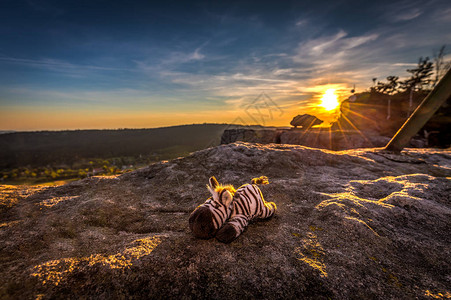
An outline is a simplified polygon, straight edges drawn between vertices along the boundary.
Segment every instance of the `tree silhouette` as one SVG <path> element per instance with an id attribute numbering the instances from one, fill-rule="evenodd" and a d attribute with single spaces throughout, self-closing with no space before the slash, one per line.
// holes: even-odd
<path id="1" fill-rule="evenodd" d="M 396 92 L 398 91 L 398 86 L 400 85 L 399 78 L 398 76 L 388 76 L 387 78 L 387 82 L 381 82 L 379 81 L 375 87 L 374 90 L 378 92 L 387 94 L 392 95 Z M 373 82 L 374 80 L 376 78 L 373 78 Z"/>
<path id="2" fill-rule="evenodd" d="M 411 77 L 401 83 L 401 87 L 407 91 L 423 90 L 429 86 L 433 82 L 430 78 L 433 74 L 434 67 L 433 62 L 429 61 L 429 57 L 420 57 L 418 63 L 417 68 L 412 69 L 408 69 L 407 72 L 411 73 Z"/>
<path id="3" fill-rule="evenodd" d="M 399 77 L 397 76 L 388 76 L 387 79 L 388 83 L 386 85 L 386 90 L 389 95 L 393 95 L 397 90 L 399 84 L 398 79 L 399 81 Z"/>
<path id="4" fill-rule="evenodd" d="M 451 61 L 445 62 L 444 58 L 446 54 L 445 49 L 446 45 L 443 45 L 438 52 L 434 53 L 434 58 L 435 74 L 435 78 L 432 85 L 435 86 L 438 82 L 446 73 L 451 67 Z"/>

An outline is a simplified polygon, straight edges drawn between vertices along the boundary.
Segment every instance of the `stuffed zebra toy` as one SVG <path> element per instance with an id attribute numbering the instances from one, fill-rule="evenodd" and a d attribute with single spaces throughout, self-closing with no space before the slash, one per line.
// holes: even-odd
<path id="1" fill-rule="evenodd" d="M 189 220 L 189 225 L 191 230 L 196 237 L 207 239 L 215 236 L 220 242 L 229 243 L 238 237 L 247 227 L 250 222 L 256 220 L 269 218 L 273 216 L 277 208 L 275 203 L 265 201 L 261 192 L 256 184 L 268 184 L 268 180 L 266 176 L 252 179 L 252 184 L 244 184 L 236 190 L 232 185 L 220 185 L 214 176 L 210 178 L 207 187 L 212 196 L 205 202 L 197 207 L 191 214 Z"/>

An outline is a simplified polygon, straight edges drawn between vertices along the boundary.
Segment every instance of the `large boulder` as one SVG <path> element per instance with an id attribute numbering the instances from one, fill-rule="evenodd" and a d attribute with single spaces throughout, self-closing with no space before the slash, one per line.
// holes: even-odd
<path id="1" fill-rule="evenodd" d="M 290 123 L 290 125 L 294 126 L 296 128 L 299 126 L 305 129 L 311 128 L 311 127 L 316 125 L 320 125 L 323 121 L 312 115 L 308 114 L 304 114 L 302 115 L 298 115 L 294 117 Z"/>
<path id="2" fill-rule="evenodd" d="M 391 154 L 372 149 L 335 152 L 291 145 L 235 143 L 198 151 L 187 157 L 158 163 L 118 177 L 95 177 L 55 187 L 0 186 L 0 299 L 168 299 L 212 298 L 217 299 L 419 299 L 449 295 L 451 205 L 450 201 L 451 152 L 444 150 L 409 149 L 401 154 Z M 271 184 L 261 186 L 265 200 L 276 202 L 278 209 L 275 217 L 270 220 L 253 224 L 235 241 L 226 245 L 214 239 L 204 240 L 195 238 L 189 230 L 188 219 L 190 212 L 207 198 L 209 194 L 205 186 L 212 174 L 222 182 L 238 186 L 260 175 L 268 176 Z"/>
<path id="3" fill-rule="evenodd" d="M 333 130 L 357 130 L 365 132 L 374 131 L 379 135 L 391 137 L 396 133 L 415 109 L 427 95 L 428 91 L 419 91 L 412 94 L 412 106 L 410 106 L 410 94 L 407 92 L 399 93 L 395 95 L 388 95 L 372 91 L 358 94 L 357 93 L 355 101 L 346 100 L 341 103 L 339 117 L 332 125 Z M 418 133 L 425 139 L 425 146 L 447 148 L 451 146 L 451 108 L 451 96 L 438 110 Z"/>

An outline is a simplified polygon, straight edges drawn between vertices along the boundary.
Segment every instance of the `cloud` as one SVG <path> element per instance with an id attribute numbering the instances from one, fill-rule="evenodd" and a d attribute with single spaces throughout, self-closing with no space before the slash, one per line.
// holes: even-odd
<path id="1" fill-rule="evenodd" d="M 153 102 L 158 100 L 158 97 L 147 91 L 137 90 L 126 88 L 117 89 L 108 91 L 104 90 L 82 91 L 69 89 L 61 90 L 24 87 L 13 87 L 3 90 L 3 92 L 17 99 L 16 101 L 24 103 L 35 102 L 46 103 L 54 101 L 57 99 L 55 105 L 66 105 L 69 103 L 74 103 L 74 105 L 89 105 L 93 104 L 98 105 L 107 105 L 111 106 L 124 104 L 128 105 L 148 103 Z"/>
<path id="2" fill-rule="evenodd" d="M 378 34 L 371 34 L 353 37 L 347 37 L 347 33 L 341 30 L 336 34 L 331 36 L 324 36 L 306 41 L 300 43 L 297 50 L 297 54 L 293 56 L 293 60 L 296 62 L 317 65 L 328 65 L 340 63 L 341 61 L 336 59 L 344 57 L 349 57 L 351 53 L 355 55 L 355 51 L 350 51 L 367 43 L 375 40 L 378 38 Z"/>
<path id="3" fill-rule="evenodd" d="M 238 110 L 243 108 L 263 91 L 273 98 L 278 105 L 288 111 L 304 109 L 308 110 L 317 105 L 315 97 L 325 89 L 332 86 L 339 91 L 348 92 L 348 87 L 355 83 L 357 79 L 362 82 L 368 79 L 361 75 L 360 70 L 365 68 L 373 70 L 367 66 L 361 66 L 349 68 L 342 68 L 351 62 L 353 58 L 358 58 L 368 52 L 368 45 L 379 38 L 379 34 L 373 33 L 356 36 L 349 36 L 344 30 L 340 30 L 336 34 L 320 36 L 302 43 L 291 53 L 269 53 L 257 54 L 253 53 L 232 63 L 228 60 L 219 62 L 229 64 L 227 70 L 219 74 L 203 73 L 195 74 L 188 72 L 164 70 L 159 74 L 173 83 L 186 87 L 187 94 L 195 89 L 201 97 L 207 95 L 221 97 L 224 103 L 233 109 Z M 331 73 L 335 76 L 327 77 Z M 311 86 L 318 87 L 311 90 Z"/>
<path id="4" fill-rule="evenodd" d="M 437 4 L 431 3 L 434 1 L 430 1 L 430 3 L 425 3 L 424 1 L 416 0 L 408 0 L 402 1 L 394 2 L 380 9 L 384 9 L 383 14 L 383 18 L 390 23 L 403 22 L 409 21 L 417 18 L 422 15 L 428 6 L 433 6 L 429 9 L 432 10 Z"/>
<path id="5" fill-rule="evenodd" d="M 193 63 L 206 60 L 207 58 L 205 54 L 201 53 L 202 48 L 209 43 L 207 41 L 193 51 L 185 52 L 177 51 L 173 51 L 156 57 L 154 56 L 139 60 L 132 60 L 136 67 L 136 72 L 142 72 L 148 76 L 154 78 L 157 76 L 162 76 L 164 77 L 166 73 L 171 72 L 176 69 L 188 63 Z M 208 58 L 209 62 L 218 58 L 214 56 Z"/>
<path id="6" fill-rule="evenodd" d="M 407 67 L 414 67 L 418 65 L 415 63 L 395 63 L 392 65 L 396 66 Z"/>
<path id="7" fill-rule="evenodd" d="M 394 15 L 392 15 L 393 19 L 393 21 L 408 21 L 416 18 L 422 14 L 422 13 L 418 8 L 414 8 L 403 12 L 399 12 L 398 14 Z"/>
<path id="8" fill-rule="evenodd" d="M 208 46 L 209 41 L 207 41 L 198 47 L 193 51 L 186 52 L 178 51 L 173 51 L 166 55 L 166 57 L 162 58 L 158 63 L 162 65 L 175 65 L 182 64 L 195 61 L 199 61 L 205 59 L 206 55 L 200 52 L 207 44 Z"/>
<path id="9" fill-rule="evenodd" d="M 25 65 L 25 66 L 41 68 L 59 72 L 64 72 L 80 70 L 108 71 L 130 71 L 130 69 L 122 68 L 109 67 L 93 65 L 87 65 L 75 64 L 60 60 L 54 59 L 29 59 L 0 56 L 0 62 L 16 64 Z"/>
<path id="10" fill-rule="evenodd" d="M 188 57 L 188 61 L 191 60 L 201 60 L 201 59 L 205 58 L 205 55 L 201 54 L 200 52 L 200 48 L 198 48 L 189 56 Z"/>
<path id="11" fill-rule="evenodd" d="M 368 64 L 369 57 L 377 52 L 379 47 L 378 43 L 379 33 L 369 33 L 358 36 L 349 36 L 345 31 L 341 30 L 333 35 L 320 36 L 316 38 L 300 43 L 291 58 L 294 64 L 297 68 L 297 72 L 302 73 L 307 77 L 306 84 L 308 85 L 321 83 L 325 80 L 338 83 L 347 84 L 355 83 L 362 80 L 359 76 L 366 75 L 373 67 Z"/>
<path id="12" fill-rule="evenodd" d="M 306 19 L 303 19 L 296 21 L 295 25 L 298 27 L 301 27 L 308 24 L 308 20 Z"/>
<path id="13" fill-rule="evenodd" d="M 182 52 L 173 52 L 166 58 L 161 61 L 161 63 L 165 65 L 180 64 L 186 63 L 188 62 L 201 60 L 205 58 L 204 54 L 200 53 L 201 48 L 200 47 L 191 52 L 186 53 Z"/>
<path id="14" fill-rule="evenodd" d="M 446 23 L 450 23 L 451 21 L 451 6 L 450 8 L 440 9 L 442 10 L 437 10 L 434 15 L 434 19 L 437 21 L 440 21 Z"/>
<path id="15" fill-rule="evenodd" d="M 35 101 L 71 102 L 89 105 L 93 103 L 113 107 L 140 107 L 150 109 L 172 103 L 171 109 L 180 111 L 191 105 L 191 110 L 239 111 L 264 91 L 281 107 L 288 111 L 297 111 L 314 108 L 319 94 L 325 89 L 332 87 L 342 92 L 344 99 L 355 82 L 358 93 L 370 86 L 372 77 L 382 78 L 391 75 L 403 76 L 406 68 L 415 66 L 418 57 L 427 55 L 451 38 L 449 31 L 443 31 L 451 21 L 449 10 L 415 0 L 395 1 L 390 6 L 373 3 L 374 19 L 359 27 L 359 18 L 348 18 L 335 14 L 345 2 L 339 1 L 328 7 L 321 7 L 318 15 L 307 9 L 295 18 L 278 22 L 263 15 L 247 19 L 234 11 L 211 17 L 212 28 L 202 29 L 198 38 L 195 32 L 174 42 L 167 39 L 163 47 L 153 42 L 136 42 L 131 38 L 130 43 L 106 42 L 98 50 L 109 54 L 109 49 L 115 50 L 108 59 L 97 65 L 83 65 L 79 63 L 54 59 L 28 59 L 0 56 L 0 64 L 14 64 L 74 75 L 85 76 L 83 80 L 101 81 L 104 90 L 100 87 L 95 91 L 82 90 L 84 86 L 93 87 L 88 84 L 79 84 L 82 88 L 70 90 L 54 85 L 54 91 L 43 91 L 35 87 L 23 92 L 15 91 L 16 99 L 39 99 Z M 99 43 L 96 38 L 90 47 Z M 130 66 L 127 68 L 118 68 L 114 66 Z M 8 76 L 7 72 L 2 72 L 3 77 Z M 37 85 L 42 82 L 36 78 Z"/>

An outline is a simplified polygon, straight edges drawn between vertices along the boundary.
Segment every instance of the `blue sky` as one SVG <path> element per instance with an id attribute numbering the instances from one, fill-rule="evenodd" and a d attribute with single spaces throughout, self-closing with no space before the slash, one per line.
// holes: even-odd
<path id="1" fill-rule="evenodd" d="M 278 112 L 263 120 L 264 125 L 288 125 L 294 114 L 313 113 L 327 120 L 327 115 L 317 107 L 321 93 L 327 88 L 335 88 L 344 99 L 354 83 L 360 92 L 371 86 L 373 76 L 381 80 L 390 75 L 407 76 L 405 70 L 414 66 L 420 56 L 430 56 L 446 43 L 451 51 L 451 0 L 427 1 L 254 1 L 164 1 L 75 1 L 1 0 L 0 5 L 0 129 L 24 130 L 98 128 L 151 127 L 190 123 L 241 121 L 245 123 L 255 123 L 245 109 L 263 92 L 273 100 Z"/>

